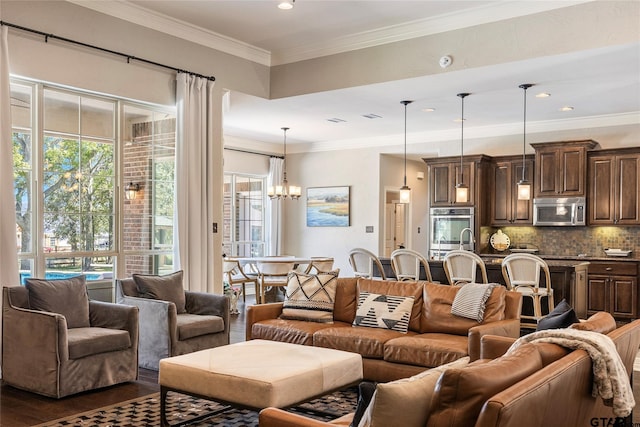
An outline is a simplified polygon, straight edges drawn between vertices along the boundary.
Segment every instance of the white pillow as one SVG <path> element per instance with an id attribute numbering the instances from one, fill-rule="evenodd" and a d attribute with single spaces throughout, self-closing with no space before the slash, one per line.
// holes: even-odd
<path id="1" fill-rule="evenodd" d="M 435 386 L 442 373 L 449 368 L 462 368 L 469 363 L 470 358 L 467 356 L 444 365 L 427 370 L 411 377 L 390 382 L 377 384 L 375 393 L 360 422 L 357 427 L 387 427 L 391 426 L 414 427 L 424 427 L 427 423 L 430 413 Z"/>

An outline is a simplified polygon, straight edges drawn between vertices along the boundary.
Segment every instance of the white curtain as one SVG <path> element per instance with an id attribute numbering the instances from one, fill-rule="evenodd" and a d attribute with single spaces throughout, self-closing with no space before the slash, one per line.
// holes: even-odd
<path id="1" fill-rule="evenodd" d="M 283 201 L 275 199 L 267 201 L 266 216 L 266 236 L 267 250 L 265 254 L 271 256 L 280 255 L 282 247 L 281 243 L 282 239 L 282 217 Z M 269 174 L 267 180 L 267 186 L 275 188 L 276 185 L 281 185 L 283 178 L 283 167 L 284 159 L 281 158 L 271 157 L 270 162 Z"/>
<path id="2" fill-rule="evenodd" d="M 0 286 L 13 286 L 19 284 L 17 249 L 16 219 L 13 178 L 12 129 L 10 102 L 9 59 L 8 44 L 8 26 L 1 26 L 0 55 Z M 2 321 L 0 315 L 0 332 L 2 329 Z M 0 353 L 2 348 L 0 338 Z"/>
<path id="3" fill-rule="evenodd" d="M 213 141 L 213 92 L 214 82 L 207 79 L 193 76 L 181 72 L 177 76 L 177 94 L 176 177 L 176 200 L 174 225 L 175 253 L 174 265 L 179 269 L 184 270 L 184 283 L 185 289 L 202 292 L 214 292 L 212 221 L 213 221 L 212 165 Z"/>

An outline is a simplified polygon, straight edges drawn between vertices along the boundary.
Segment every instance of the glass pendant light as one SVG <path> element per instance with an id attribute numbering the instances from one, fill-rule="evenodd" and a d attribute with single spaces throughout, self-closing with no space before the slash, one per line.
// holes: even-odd
<path id="1" fill-rule="evenodd" d="M 531 184 L 526 180 L 526 176 L 525 172 L 526 168 L 525 158 L 526 140 L 526 106 L 527 108 L 526 99 L 527 89 L 533 86 L 533 84 L 521 84 L 519 88 L 523 89 L 524 95 L 524 107 L 523 130 L 523 143 L 522 166 L 522 179 L 518 182 L 517 187 L 517 196 L 518 200 L 531 200 Z"/>
<path id="2" fill-rule="evenodd" d="M 289 128 L 284 126 L 282 129 L 284 133 L 284 148 L 283 171 L 283 180 L 281 185 L 272 186 L 268 187 L 267 194 L 272 199 L 285 199 L 289 198 L 293 200 L 299 199 L 301 195 L 301 187 L 292 185 L 289 185 L 287 178 L 286 165 L 286 133 Z"/>
<path id="3" fill-rule="evenodd" d="M 462 105 L 461 114 L 461 143 L 460 166 L 460 179 L 455 188 L 456 192 L 455 203 L 467 203 L 469 198 L 469 190 L 468 185 L 464 184 L 463 173 L 463 164 L 464 142 L 464 98 L 471 94 L 467 93 L 458 93 L 457 96 L 461 98 L 461 107 Z"/>
<path id="4" fill-rule="evenodd" d="M 400 103 L 404 105 L 404 185 L 400 189 L 400 203 L 406 204 L 411 202 L 411 189 L 407 185 L 407 173 L 406 169 L 407 159 L 406 151 L 407 141 L 407 105 L 413 102 L 409 100 L 405 100 Z"/>

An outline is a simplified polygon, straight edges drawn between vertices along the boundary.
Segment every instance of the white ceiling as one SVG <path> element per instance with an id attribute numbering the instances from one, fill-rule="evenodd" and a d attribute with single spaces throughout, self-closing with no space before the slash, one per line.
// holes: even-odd
<path id="1" fill-rule="evenodd" d="M 407 109 L 408 155 L 414 156 L 459 154 L 459 146 L 442 142 L 460 140 L 460 104 L 457 92 L 471 92 L 465 100 L 465 139 L 476 140 L 476 147 L 470 142 L 470 152 L 502 151 L 505 142 L 522 146 L 523 91 L 517 87 L 522 83 L 535 83 L 527 94 L 527 123 L 528 141 L 609 137 L 609 129 L 640 128 L 640 42 L 629 45 L 528 60 L 496 66 L 455 71 L 430 76 L 280 99 L 268 100 L 239 93 L 231 93 L 225 120 L 225 135 L 237 141 L 250 140 L 264 142 L 266 152 L 282 144 L 282 126 L 288 126 L 288 151 L 310 151 L 379 146 L 396 155 L 402 150 L 404 123 L 403 99 L 415 100 Z M 434 33 L 571 5 L 583 1 L 381 1 L 338 1 L 298 0 L 291 11 L 278 10 L 276 0 L 237 1 L 143 0 L 98 2 L 70 1 L 184 38 L 198 30 L 206 34 L 208 42 L 230 53 L 243 51 L 257 62 L 273 65 Z M 534 96 L 541 92 L 551 93 L 550 98 L 540 99 Z M 564 106 L 575 107 L 571 112 L 559 111 Z M 368 113 L 380 116 L 374 119 L 364 118 Z M 586 119 L 592 130 L 585 134 Z M 335 118 L 345 121 L 337 123 L 327 121 Z M 252 144 L 251 149 L 260 149 L 260 144 Z M 423 112 L 430 106 L 435 112 Z M 203 43 L 201 32 L 198 42 Z"/>

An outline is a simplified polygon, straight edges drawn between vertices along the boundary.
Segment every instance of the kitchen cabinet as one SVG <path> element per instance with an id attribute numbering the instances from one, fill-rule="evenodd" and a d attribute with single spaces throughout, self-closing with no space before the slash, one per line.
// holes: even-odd
<path id="1" fill-rule="evenodd" d="M 589 194 L 588 217 L 590 225 L 640 225 L 640 149 L 636 147 L 630 149 L 610 150 L 596 151 L 588 156 Z"/>
<path id="2" fill-rule="evenodd" d="M 535 176 L 534 197 L 586 197 L 586 191 L 587 151 L 597 147 L 597 142 L 590 140 L 584 141 L 572 141 L 548 143 L 531 143 L 535 150 Z"/>
<path id="3" fill-rule="evenodd" d="M 593 261 L 588 268 L 587 291 L 587 314 L 591 315 L 599 311 L 605 311 L 610 313 L 617 319 L 626 320 L 638 318 L 637 301 L 638 297 L 637 293 L 638 263 L 632 262 L 597 262 Z"/>
<path id="4" fill-rule="evenodd" d="M 430 207 L 469 206 L 477 206 L 480 201 L 479 192 L 479 188 L 486 184 L 485 176 L 489 162 L 489 157 L 482 155 L 464 156 L 461 163 L 459 156 L 432 158 L 427 158 L 423 159 L 428 166 L 429 186 L 429 195 Z M 455 186 L 460 181 L 468 186 L 469 190 L 469 194 L 468 201 L 464 203 L 455 203 Z"/>
<path id="5" fill-rule="evenodd" d="M 518 200 L 517 193 L 517 184 L 522 178 L 522 171 L 523 165 L 522 156 L 511 156 L 507 157 L 494 158 L 494 162 L 491 169 L 491 176 L 490 183 L 491 187 L 490 210 L 490 225 L 494 226 L 515 225 L 531 225 L 533 222 L 533 215 L 532 200 Z M 533 155 L 525 156 L 525 178 L 532 186 L 534 181 L 534 164 Z"/>

